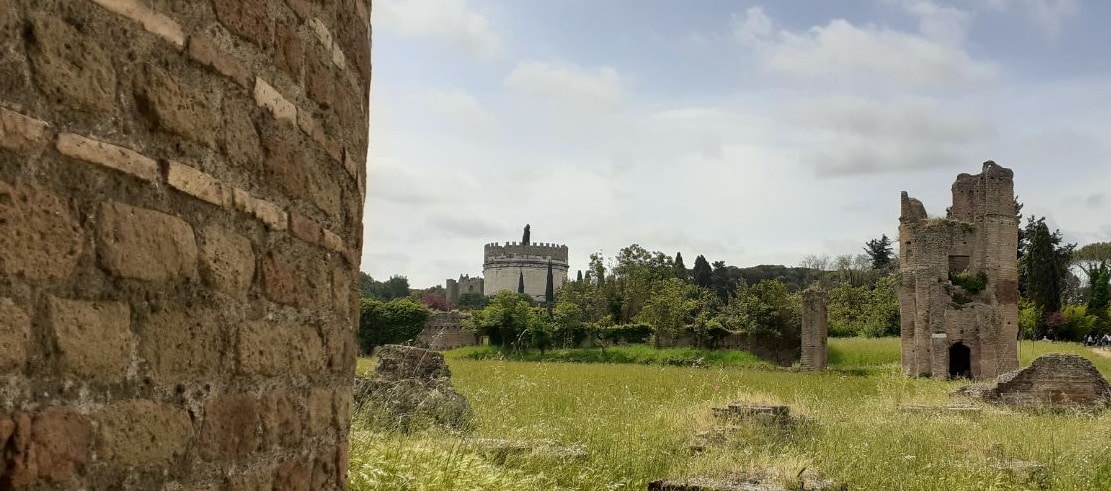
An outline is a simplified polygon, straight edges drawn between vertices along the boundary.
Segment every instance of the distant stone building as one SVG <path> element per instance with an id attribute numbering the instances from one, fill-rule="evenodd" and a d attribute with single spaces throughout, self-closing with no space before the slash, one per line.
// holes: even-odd
<path id="1" fill-rule="evenodd" d="M 1018 231 L 1012 171 L 989 161 L 984 163 L 982 174 L 960 174 L 952 186 L 953 204 L 946 219 L 928 217 L 921 202 L 902 192 L 899 242 L 901 279 L 898 289 L 901 319 L 902 364 L 905 372 L 913 376 L 934 376 L 992 378 L 1017 368 L 1018 300 L 1017 244 Z"/>
<path id="2" fill-rule="evenodd" d="M 446 298 L 448 302 L 453 308 L 457 306 L 461 295 L 469 293 L 474 293 L 483 294 L 484 288 L 484 280 L 481 276 L 472 278 L 468 275 L 460 275 L 459 280 L 447 279 L 445 288 Z"/>
<path id="3" fill-rule="evenodd" d="M 553 285 L 557 291 L 566 280 L 569 268 L 568 263 L 568 246 L 559 244 L 531 242 L 527 225 L 522 242 L 492 243 L 484 247 L 484 295 L 491 296 L 502 290 L 517 292 L 522 281 L 525 292 L 540 302 L 544 299 L 547 282 L 547 274 L 550 263 L 553 276 Z"/>
<path id="4" fill-rule="evenodd" d="M 478 345 L 480 340 L 475 334 L 464 329 L 462 325 L 463 320 L 469 318 L 470 314 L 457 311 L 449 312 L 434 312 L 430 315 L 417 339 L 417 344 L 435 350 L 445 350 L 465 346 Z"/>

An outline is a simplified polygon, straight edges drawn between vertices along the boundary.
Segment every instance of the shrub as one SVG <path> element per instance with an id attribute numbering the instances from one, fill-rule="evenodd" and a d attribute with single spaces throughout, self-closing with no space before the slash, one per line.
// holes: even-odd
<path id="1" fill-rule="evenodd" d="M 976 294 L 981 292 L 987 287 L 987 275 L 983 272 L 973 272 L 968 269 L 960 273 L 949 273 L 949 279 L 950 283 L 963 289 L 970 294 Z"/>
<path id="2" fill-rule="evenodd" d="M 369 298 L 362 298 L 360 305 L 360 312 L 358 334 L 358 340 L 361 351 L 367 354 L 371 353 L 374 347 L 386 344 L 405 344 L 415 339 L 422 330 L 427 319 L 431 313 L 429 309 L 408 299 L 400 299 L 387 302 Z"/>

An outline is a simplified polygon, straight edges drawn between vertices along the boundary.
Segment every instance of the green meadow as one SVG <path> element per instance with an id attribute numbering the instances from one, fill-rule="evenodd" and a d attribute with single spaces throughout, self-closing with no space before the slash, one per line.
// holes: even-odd
<path id="1" fill-rule="evenodd" d="M 987 405 L 980 412 L 899 411 L 903 404 L 943 405 L 961 401 L 948 396 L 964 382 L 907 378 L 900 374 L 898 339 L 830 339 L 830 370 L 817 374 L 770 367 L 742 354 L 720 355 L 712 361 L 696 350 L 653 358 L 648 347 L 608 348 L 612 354 L 555 352 L 525 360 L 469 348 L 447 353 L 455 387 L 468 398 L 476 414 L 474 430 L 464 435 L 434 428 L 407 434 L 376 426 L 357 415 L 353 424 L 349 484 L 353 490 L 548 490 L 643 490 L 652 479 L 709 476 L 763 475 L 791 485 L 801 472 L 816 473 L 854 490 L 928 490 L 1111 489 L 1111 416 L 1081 413 L 1057 414 L 1016 413 Z M 802 422 L 788 427 L 745 423 L 709 439 L 698 435 L 716 435 L 712 408 L 736 401 L 787 403 Z M 1023 341 L 1019 349 L 1023 366 L 1041 353 L 1066 352 L 1088 356 L 1105 376 L 1111 375 L 1111 360 L 1077 344 Z M 471 444 L 476 436 L 579 449 L 569 453 L 539 451 L 497 454 Z M 1030 462 L 1041 464 L 1038 472 L 1014 468 Z M 360 360 L 360 372 L 372 369 L 372 359 Z M 684 363 L 683 357 L 704 360 L 700 363 Z"/>

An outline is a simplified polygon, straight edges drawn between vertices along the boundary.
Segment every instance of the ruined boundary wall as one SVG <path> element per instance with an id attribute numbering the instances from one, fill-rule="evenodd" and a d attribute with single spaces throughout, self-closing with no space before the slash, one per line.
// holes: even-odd
<path id="1" fill-rule="evenodd" d="M 828 300 L 824 291 L 811 288 L 804 291 L 802 299 L 801 340 L 801 354 L 800 365 L 803 370 L 811 370 L 818 371 L 826 369 L 828 358 Z"/>
<path id="2" fill-rule="evenodd" d="M 364 0 L 0 0 L 0 489 L 344 489 L 355 352 L 354 338 L 368 118 L 370 3 Z"/>
<path id="3" fill-rule="evenodd" d="M 1012 171 L 988 160 L 979 175 L 960 174 L 952 187 L 953 203 L 947 218 L 928 218 L 921 202 L 902 193 L 900 224 L 900 283 L 897 289 L 900 306 L 903 370 L 913 376 L 992 378 L 1017 368 L 1018 298 L 1017 248 L 1018 234 Z M 961 276 L 979 283 L 984 288 L 969 290 L 954 280 Z"/>

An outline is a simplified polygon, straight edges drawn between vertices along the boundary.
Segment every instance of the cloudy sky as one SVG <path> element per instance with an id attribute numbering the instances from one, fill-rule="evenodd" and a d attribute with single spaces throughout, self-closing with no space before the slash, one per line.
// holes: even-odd
<path id="1" fill-rule="evenodd" d="M 976 171 L 989 158 L 1016 171 L 1016 191 L 1029 214 L 1043 215 L 1072 242 L 1111 240 L 1111 36 L 1111 2 L 1070 0 L 781 0 L 758 2 L 715 0 L 375 0 L 371 130 L 363 269 L 377 278 L 406 274 L 414 287 L 427 287 L 463 273 L 480 274 L 485 242 L 519 240 L 522 226 L 531 222 L 533 240 L 569 244 L 572 270 L 583 268 L 590 253 L 602 250 L 608 257 L 631 242 L 671 254 L 680 250 L 690 266 L 696 254 L 742 266 L 770 263 L 796 265 L 804 255 L 857 253 L 868 238 L 896 234 L 901 189 L 923 200 L 931 214 L 944 215 L 955 174 Z"/>

